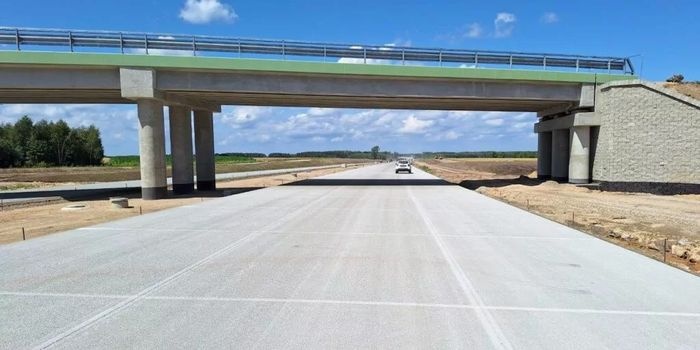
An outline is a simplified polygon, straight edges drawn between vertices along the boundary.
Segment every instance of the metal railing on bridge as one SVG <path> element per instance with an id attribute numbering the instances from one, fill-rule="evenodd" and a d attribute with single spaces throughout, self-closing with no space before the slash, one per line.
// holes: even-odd
<path id="1" fill-rule="evenodd" d="M 266 40 L 209 36 L 100 31 L 0 27 L 0 49 L 20 50 L 38 48 L 64 47 L 66 51 L 75 52 L 78 48 L 111 49 L 123 53 L 191 55 L 195 56 L 210 52 L 242 55 L 247 54 L 266 56 L 276 56 L 285 59 L 297 59 L 307 57 L 341 60 L 350 60 L 355 63 L 376 64 L 396 64 L 405 65 L 430 63 L 440 65 L 454 64 L 476 68 L 481 67 L 539 67 L 543 69 L 566 69 L 571 71 L 590 70 L 597 72 L 635 74 L 630 58 L 557 54 L 423 48 L 381 45 L 336 44 L 280 40 Z"/>

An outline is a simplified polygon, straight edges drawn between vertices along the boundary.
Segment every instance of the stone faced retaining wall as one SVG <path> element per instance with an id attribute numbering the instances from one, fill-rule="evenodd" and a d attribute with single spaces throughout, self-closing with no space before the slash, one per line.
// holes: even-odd
<path id="1" fill-rule="evenodd" d="M 600 182 L 603 189 L 663 193 L 700 193 L 700 101 L 682 95 L 654 84 L 639 81 L 606 83 L 598 90 L 596 98 L 596 112 L 600 117 L 601 125 L 597 142 L 592 176 L 594 181 Z"/>

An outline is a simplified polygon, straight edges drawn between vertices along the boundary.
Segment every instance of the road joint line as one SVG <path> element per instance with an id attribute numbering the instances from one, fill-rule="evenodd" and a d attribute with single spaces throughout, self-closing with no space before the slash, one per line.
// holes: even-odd
<path id="1" fill-rule="evenodd" d="M 59 342 L 92 326 L 101 320 L 107 318 L 112 315 L 140 300 L 149 294 L 173 282 L 189 272 L 230 251 L 235 249 L 260 235 L 260 233 L 253 232 L 237 240 L 175 273 L 164 279 L 159 281 L 138 293 L 102 311 L 90 318 L 34 347 L 36 349 L 43 349 L 51 347 L 55 345 Z M 341 187 L 337 187 L 331 190 L 291 212 L 284 216 L 286 218 L 292 217 L 301 213 L 307 208 L 320 201 L 331 193 L 338 190 Z M 270 223 L 269 226 L 280 225 L 281 220 Z"/>
<path id="2" fill-rule="evenodd" d="M 447 247 L 437 232 L 437 230 L 422 206 L 415 197 L 411 188 L 407 187 L 409 197 L 416 208 L 426 227 L 433 237 L 435 242 L 449 266 L 453 275 L 458 282 L 463 292 L 471 304 L 475 304 L 474 310 L 479 321 L 486 332 L 493 346 L 498 349 L 512 349 L 512 346 L 495 319 L 488 310 L 484 308 L 485 304 L 478 294 L 474 286 Z"/>
<path id="3" fill-rule="evenodd" d="M 223 302 L 282 303 L 351 305 L 411 307 L 438 308 L 463 309 L 474 309 L 479 308 L 496 311 L 533 312 L 587 314 L 617 315 L 656 316 L 681 317 L 700 318 L 700 312 L 649 311 L 641 310 L 586 309 L 537 307 L 484 305 L 480 306 L 469 304 L 427 303 L 415 302 L 374 301 L 352 300 L 275 298 L 237 297 L 208 297 L 168 296 L 146 295 L 140 300 L 151 301 L 200 301 Z M 0 291 L 0 296 L 35 297 L 103 299 L 126 299 L 136 297 L 138 294 L 101 294 L 67 293 L 20 292 Z"/>

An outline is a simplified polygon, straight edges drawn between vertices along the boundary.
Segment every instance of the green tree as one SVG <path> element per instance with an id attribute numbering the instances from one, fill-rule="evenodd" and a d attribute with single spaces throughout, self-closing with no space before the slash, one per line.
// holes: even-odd
<path id="1" fill-rule="evenodd" d="M 100 165 L 104 153 L 99 130 L 93 125 L 87 127 L 71 128 L 65 121 L 49 122 L 43 120 L 35 123 L 26 115 L 13 124 L 0 124 L 0 167 L 23 166 L 74 165 Z"/>
<path id="2" fill-rule="evenodd" d="M 20 157 L 20 163 L 24 164 L 27 158 L 28 146 L 30 139 L 32 135 L 34 126 L 32 120 L 26 114 L 16 122 L 13 127 L 10 137 L 10 141 L 13 146 Z"/>
<path id="3" fill-rule="evenodd" d="M 682 83 L 684 80 L 684 76 L 681 74 L 674 74 L 665 81 L 669 82 L 678 83 Z"/>
<path id="4" fill-rule="evenodd" d="M 380 148 L 379 146 L 375 146 L 371 148 L 372 159 L 377 159 L 379 154 Z"/>
<path id="5" fill-rule="evenodd" d="M 9 124 L 0 124 L 0 168 L 12 167 L 20 165 L 20 157 L 19 153 L 15 147 L 13 146 L 11 138 L 13 130 L 13 126 Z"/>
<path id="6" fill-rule="evenodd" d="M 58 122 L 49 124 L 49 145 L 55 155 L 53 158 L 53 163 L 60 166 L 66 165 L 67 152 L 70 148 L 71 139 L 74 135 L 74 133 L 65 121 L 59 120 Z"/>

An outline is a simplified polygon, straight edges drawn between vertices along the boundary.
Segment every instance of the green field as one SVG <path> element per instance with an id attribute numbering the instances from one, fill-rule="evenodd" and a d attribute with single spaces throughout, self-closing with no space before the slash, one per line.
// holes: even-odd
<path id="1" fill-rule="evenodd" d="M 129 155 L 127 156 L 112 156 L 104 157 L 109 160 L 105 162 L 105 165 L 115 167 L 139 167 L 139 155 Z M 251 157 L 234 155 L 216 155 L 215 160 L 216 164 L 228 164 L 251 163 L 255 163 L 256 159 Z M 172 158 L 170 155 L 166 155 L 166 163 L 169 167 L 172 163 Z"/>

